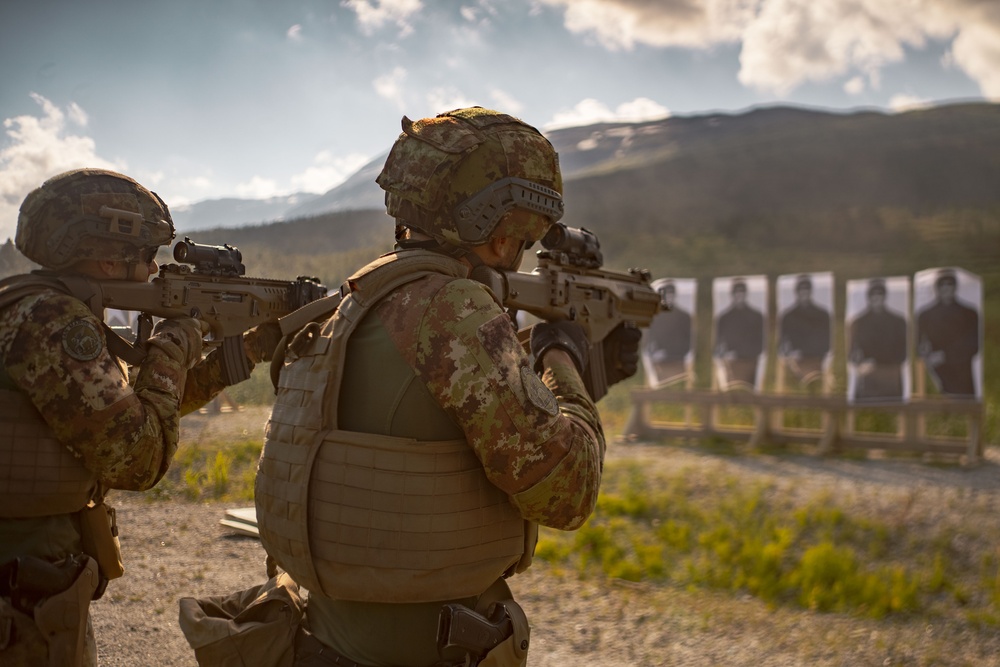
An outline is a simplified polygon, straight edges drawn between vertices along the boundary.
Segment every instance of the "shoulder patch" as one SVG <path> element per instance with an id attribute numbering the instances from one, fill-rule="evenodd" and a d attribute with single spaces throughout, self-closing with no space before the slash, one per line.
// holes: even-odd
<path id="1" fill-rule="evenodd" d="M 89 361 L 98 357 L 103 350 L 104 344 L 96 325 L 90 321 L 82 319 L 78 319 L 69 324 L 63 331 L 62 342 L 65 352 L 74 359 L 81 361 Z"/>
<path id="2" fill-rule="evenodd" d="M 524 390 L 527 397 L 532 404 L 549 414 L 554 416 L 559 414 L 558 402 L 555 396 L 532 369 L 526 366 L 522 366 L 520 370 L 521 379 Z"/>

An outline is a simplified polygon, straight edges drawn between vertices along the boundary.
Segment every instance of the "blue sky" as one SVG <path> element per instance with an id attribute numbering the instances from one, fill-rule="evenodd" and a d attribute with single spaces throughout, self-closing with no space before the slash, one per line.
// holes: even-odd
<path id="1" fill-rule="evenodd" d="M 403 113 L 413 119 L 476 103 L 512 113 L 541 129 L 611 120 L 628 121 L 786 103 L 842 110 L 865 107 L 897 110 L 957 100 L 1000 100 L 1000 0 L 255 0 L 5 0 L 0 12 L 0 241 L 12 235 L 23 196 L 49 176 L 82 165 L 122 170 L 157 192 L 173 207 L 217 197 L 259 198 L 301 191 L 325 192 L 393 144 Z"/>

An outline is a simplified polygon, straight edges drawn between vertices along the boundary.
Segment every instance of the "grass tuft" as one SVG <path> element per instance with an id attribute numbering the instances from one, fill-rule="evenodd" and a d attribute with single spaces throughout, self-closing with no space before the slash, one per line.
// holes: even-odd
<path id="1" fill-rule="evenodd" d="M 652 474 L 635 463 L 608 463 L 595 515 L 575 534 L 542 529 L 536 558 L 576 571 L 581 578 L 603 577 L 670 584 L 690 589 L 708 588 L 755 596 L 771 604 L 879 618 L 891 615 L 960 610 L 977 623 L 997 627 L 1000 610 L 1000 564 L 992 553 L 983 558 L 980 578 L 970 586 L 965 566 L 949 556 L 948 527 L 941 527 L 943 533 L 908 530 L 904 522 L 892 524 L 858 515 L 853 509 L 839 506 L 827 492 L 802 503 L 772 483 L 747 485 L 737 478 L 714 476 L 689 477 L 686 471 Z"/>

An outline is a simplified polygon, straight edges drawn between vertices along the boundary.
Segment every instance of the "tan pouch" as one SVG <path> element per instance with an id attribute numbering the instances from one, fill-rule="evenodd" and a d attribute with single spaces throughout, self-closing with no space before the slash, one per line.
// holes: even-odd
<path id="1" fill-rule="evenodd" d="M 98 566 L 94 558 L 87 558 L 85 566 L 73 584 L 66 590 L 44 599 L 34 607 L 34 618 L 36 625 L 48 644 L 48 667 L 81 667 L 89 662 L 86 658 L 90 650 L 87 636 L 89 605 L 99 583 Z"/>
<path id="2" fill-rule="evenodd" d="M 198 598 L 185 597 L 179 600 L 179 627 L 193 650 L 198 664 L 207 667 L 292 667 L 295 637 L 302 619 L 305 605 L 300 594 L 298 585 L 285 573 L 281 573 L 264 584 L 225 596 Z"/>
<path id="3" fill-rule="evenodd" d="M 109 506 L 103 502 L 87 507 L 80 511 L 82 550 L 97 561 L 102 576 L 108 580 L 114 579 L 122 576 L 124 572 L 115 512 L 114 508 Z"/>

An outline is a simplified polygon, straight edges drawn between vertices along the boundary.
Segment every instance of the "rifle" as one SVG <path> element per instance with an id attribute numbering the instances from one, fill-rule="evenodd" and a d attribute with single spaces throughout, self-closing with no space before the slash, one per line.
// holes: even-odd
<path id="1" fill-rule="evenodd" d="M 654 316 L 667 308 L 660 296 L 650 285 L 651 276 L 648 270 L 631 268 L 625 274 L 602 269 L 603 257 L 597 235 L 584 228 L 572 228 L 557 222 L 540 242 L 545 249 L 537 252 L 538 266 L 530 273 L 509 271 L 504 273 L 506 283 L 504 305 L 515 313 L 522 310 L 546 321 L 574 320 L 581 324 L 592 342 L 584 382 L 595 402 L 607 393 L 603 345 L 605 337 L 623 321 L 628 326 L 648 327 Z M 528 329 L 518 333 L 523 343 L 527 341 Z"/>
<path id="2" fill-rule="evenodd" d="M 132 283 L 124 281 L 90 281 L 95 292 L 91 298 L 101 303 L 103 307 L 141 312 L 136 346 L 144 357 L 143 345 L 150 335 L 153 317 L 170 318 L 193 317 L 207 322 L 212 330 L 210 344 L 221 344 L 223 378 L 227 384 L 234 384 L 250 377 L 250 366 L 243 347 L 242 334 L 253 327 L 266 322 L 272 322 L 310 302 L 325 296 L 327 291 L 317 278 L 300 276 L 293 281 L 244 277 L 245 269 L 240 251 L 231 245 L 215 246 L 200 245 L 186 238 L 174 246 L 173 257 L 179 263 L 162 265 L 157 277 L 147 283 Z"/>

